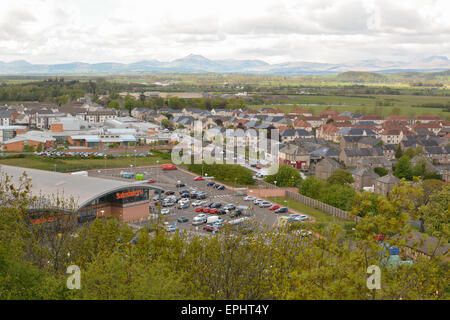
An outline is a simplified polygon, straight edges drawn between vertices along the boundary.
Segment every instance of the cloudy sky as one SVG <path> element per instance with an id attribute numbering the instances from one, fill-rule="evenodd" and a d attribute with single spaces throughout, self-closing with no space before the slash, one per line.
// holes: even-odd
<path id="1" fill-rule="evenodd" d="M 142 0 L 2 0 L 0 14 L 0 61 L 26 60 L 33 63 L 98 62 L 104 61 L 125 62 L 156 59 L 166 61 L 182 57 L 191 53 L 200 54 L 212 59 L 261 59 L 271 63 L 290 61 L 343 62 L 354 60 L 379 59 L 401 61 L 436 55 L 447 55 L 450 59 L 450 1 L 444 0 L 291 0 L 229 0 L 225 1 L 201 0 L 166 0 L 162 1 Z"/>

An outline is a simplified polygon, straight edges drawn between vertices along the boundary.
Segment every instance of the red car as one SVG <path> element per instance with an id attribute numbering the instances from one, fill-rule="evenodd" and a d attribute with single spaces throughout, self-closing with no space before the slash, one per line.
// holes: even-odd
<path id="1" fill-rule="evenodd" d="M 209 207 L 205 207 L 204 209 L 203 207 L 203 213 L 207 213 L 211 210 L 210 209 Z"/>
<path id="2" fill-rule="evenodd" d="M 256 169 L 262 169 L 262 167 L 260 166 L 256 166 Z"/>
<path id="3" fill-rule="evenodd" d="M 203 230 L 209 231 L 210 232 L 214 232 L 212 231 L 218 232 L 219 230 L 218 228 L 212 225 L 205 225 L 203 228 Z"/>
<path id="4" fill-rule="evenodd" d="M 155 183 L 155 180 L 151 179 L 148 179 L 147 183 Z"/>
<path id="5" fill-rule="evenodd" d="M 217 208 L 211 208 L 209 211 L 209 213 L 214 214 L 215 214 L 219 211 L 218 210 Z"/>
<path id="6" fill-rule="evenodd" d="M 278 205 L 271 205 L 273 206 L 269 207 L 269 210 L 276 210 L 280 208 L 280 206 Z"/>
<path id="7" fill-rule="evenodd" d="M 203 207 L 199 206 L 195 208 L 195 212 L 203 212 Z"/>
<path id="8" fill-rule="evenodd" d="M 161 167 L 162 170 L 177 170 L 177 167 L 172 164 L 162 164 Z"/>
<path id="9" fill-rule="evenodd" d="M 203 177 L 202 176 L 198 176 L 194 178 L 194 181 L 202 181 L 203 179 Z"/>
<path id="10" fill-rule="evenodd" d="M 379 241 L 383 241 L 385 237 L 384 235 L 378 235 L 374 238 Z"/>

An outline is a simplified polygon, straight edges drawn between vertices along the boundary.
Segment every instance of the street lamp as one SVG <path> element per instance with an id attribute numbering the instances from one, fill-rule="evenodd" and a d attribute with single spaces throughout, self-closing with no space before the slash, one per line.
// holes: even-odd
<path id="1" fill-rule="evenodd" d="M 277 193 L 275 193 L 275 200 L 277 203 Z M 276 188 L 277 181 L 276 180 L 274 181 L 275 187 Z"/>

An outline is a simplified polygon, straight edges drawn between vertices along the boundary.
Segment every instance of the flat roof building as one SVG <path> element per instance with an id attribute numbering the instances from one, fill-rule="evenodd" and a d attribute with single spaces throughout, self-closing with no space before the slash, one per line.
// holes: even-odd
<path id="1" fill-rule="evenodd" d="M 81 223 L 93 220 L 97 217 L 102 216 L 106 217 L 111 216 L 115 217 L 121 221 L 135 221 L 149 216 L 149 210 L 151 190 L 161 189 L 156 186 L 150 186 L 142 184 L 133 184 L 129 182 L 123 181 L 48 171 L 11 166 L 1 165 L 0 171 L 7 174 L 12 177 L 12 183 L 17 184 L 24 172 L 31 180 L 31 195 L 36 197 L 43 203 L 51 203 L 52 197 L 58 196 L 67 201 L 73 199 L 78 217 L 78 222 Z"/>

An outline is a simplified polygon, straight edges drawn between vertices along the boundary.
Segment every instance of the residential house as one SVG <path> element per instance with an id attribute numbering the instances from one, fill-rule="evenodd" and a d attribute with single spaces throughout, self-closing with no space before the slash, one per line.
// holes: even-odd
<path id="1" fill-rule="evenodd" d="M 338 162 L 331 158 L 327 157 L 322 160 L 316 164 L 315 169 L 315 176 L 319 179 L 323 180 L 327 180 L 333 173 L 335 171 L 342 168 Z"/>
<path id="2" fill-rule="evenodd" d="M 360 190 L 366 187 L 374 187 L 376 179 L 379 177 L 371 168 L 361 168 L 352 171 L 352 175 L 354 179 L 354 183 L 352 185 L 355 190 Z"/>
<path id="3" fill-rule="evenodd" d="M 400 180 L 400 179 L 394 176 L 390 173 L 388 173 L 388 174 L 382 177 L 377 178 L 375 181 L 375 193 L 386 195 L 390 192 L 393 187 L 397 185 Z"/>

